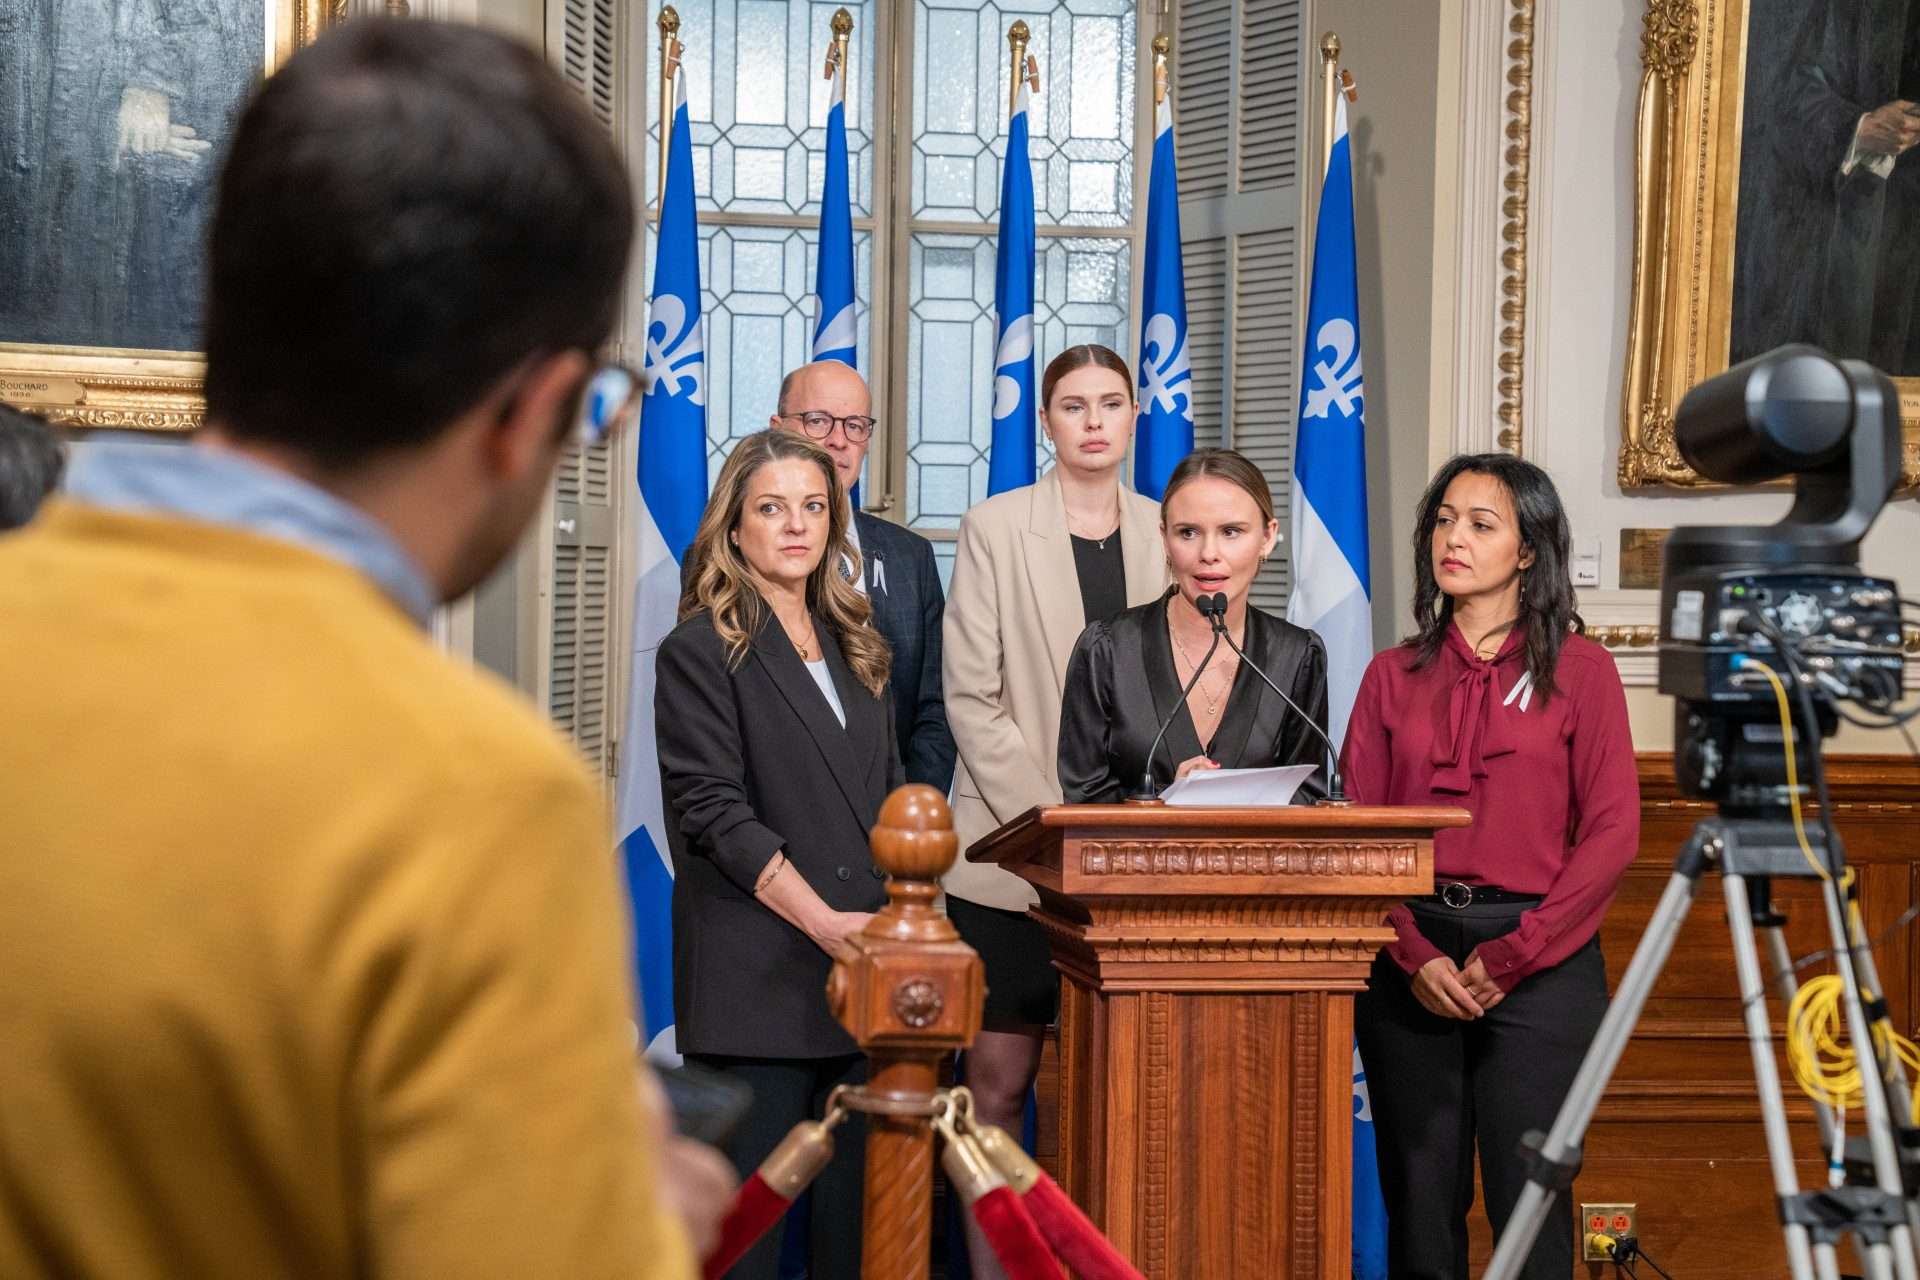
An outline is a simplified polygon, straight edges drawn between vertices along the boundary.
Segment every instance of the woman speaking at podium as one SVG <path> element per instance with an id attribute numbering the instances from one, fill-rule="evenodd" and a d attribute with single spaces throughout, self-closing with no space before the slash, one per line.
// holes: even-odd
<path id="1" fill-rule="evenodd" d="M 1320 737 L 1303 717 L 1324 731 L 1327 714 L 1326 654 L 1316 634 L 1251 606 L 1247 597 L 1255 576 L 1277 542 L 1279 530 L 1267 481 L 1256 465 L 1231 450 L 1203 449 L 1187 456 L 1170 475 L 1161 506 L 1161 534 L 1174 585 L 1158 599 L 1089 625 L 1076 644 L 1067 673 L 1061 716 L 1059 775 L 1065 803 L 1117 803 L 1136 792 L 1150 771 L 1155 792 L 1196 769 L 1246 768 L 1305 763 L 1321 766 L 1296 795 L 1312 799 L 1324 794 L 1325 755 Z M 1207 661 L 1214 626 L 1196 602 L 1222 593 L 1228 601 L 1224 621 L 1228 635 L 1293 701 L 1292 708 L 1223 642 Z M 1167 732 L 1150 762 L 1148 755 L 1163 724 Z M 1181 691 L 1199 671 L 1199 676 L 1181 707 Z"/>
<path id="2" fill-rule="evenodd" d="M 1389 1268 L 1394 1277 L 1467 1280 L 1468 1224 L 1476 1144 L 1490 1223 L 1501 1233 L 1526 1181 L 1526 1167 L 1516 1152 L 1526 1131 L 1549 1129 L 1604 1013 L 1608 992 L 1596 931 L 1639 842 L 1639 795 L 1623 689 L 1609 653 L 1582 635 L 1569 573 L 1570 535 L 1565 511 L 1546 472 L 1507 454 L 1452 458 L 1434 477 L 1417 508 L 1413 637 L 1375 657 L 1362 680 L 1342 748 L 1346 789 L 1359 804 L 1459 806 L 1473 813 L 1472 825 L 1435 835 L 1438 893 L 1409 902 L 1388 915 L 1398 938 L 1381 951 L 1356 1006 L 1356 1032 L 1368 1083 L 1389 1225 Z M 1574 1270 L 1571 1192 L 1563 1193 L 1522 1272 L 1530 1280 L 1564 1280 Z"/>

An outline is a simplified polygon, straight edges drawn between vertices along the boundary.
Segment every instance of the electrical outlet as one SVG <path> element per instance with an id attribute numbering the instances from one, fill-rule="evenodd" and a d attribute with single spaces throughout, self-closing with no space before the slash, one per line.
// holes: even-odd
<path id="1" fill-rule="evenodd" d="M 1607 1253 L 1594 1247 L 1589 1240 L 1593 1234 L 1600 1233 L 1616 1238 L 1637 1234 L 1637 1203 L 1582 1203 L 1580 1207 L 1581 1236 L 1583 1247 L 1583 1261 L 1604 1262 L 1612 1260 Z"/>

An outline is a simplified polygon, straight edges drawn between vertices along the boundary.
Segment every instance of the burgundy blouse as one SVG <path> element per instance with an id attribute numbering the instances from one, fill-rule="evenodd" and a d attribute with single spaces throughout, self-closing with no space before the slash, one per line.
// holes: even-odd
<path id="1" fill-rule="evenodd" d="M 1435 834 L 1436 879 L 1542 895 L 1544 901 L 1523 913 L 1516 930 L 1478 949 L 1491 978 L 1506 992 L 1528 975 L 1562 962 L 1593 936 L 1638 845 L 1640 818 L 1638 784 L 1624 692 L 1612 658 L 1603 647 L 1581 636 L 1569 636 L 1558 659 L 1553 696 L 1543 698 L 1527 679 L 1522 632 L 1515 630 L 1492 660 L 1477 659 L 1453 626 L 1433 663 L 1414 671 L 1415 650 L 1399 646 L 1376 655 L 1363 677 L 1345 735 L 1341 764 L 1348 793 L 1362 805 L 1456 805 L 1472 812 L 1472 825 Z M 1419 932 L 1412 912 L 1403 904 L 1387 917 L 1399 936 L 1386 950 L 1410 975 L 1441 952 Z"/>

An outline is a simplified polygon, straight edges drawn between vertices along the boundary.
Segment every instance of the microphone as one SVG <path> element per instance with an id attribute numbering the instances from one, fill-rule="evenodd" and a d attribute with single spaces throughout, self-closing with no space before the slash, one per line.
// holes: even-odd
<path id="1" fill-rule="evenodd" d="M 1152 766 L 1155 753 L 1168 730 L 1217 649 L 1221 638 L 1226 633 L 1216 610 L 1224 610 L 1224 595 L 1199 597 L 1195 603 L 1200 613 L 1211 620 L 1214 634 L 1211 643 L 1173 707 L 1163 721 L 1150 747 L 1140 789 L 1136 794 L 1135 799 L 1152 800 L 1157 799 L 1158 789 L 1153 780 Z"/>
<path id="2" fill-rule="evenodd" d="M 1346 805 L 1352 803 L 1343 793 L 1337 760 L 1337 752 L 1325 731 L 1284 692 L 1259 665 L 1252 660 L 1233 640 L 1225 624 L 1228 602 L 1225 593 L 1215 593 L 1211 598 L 1210 607 L 1203 607 L 1200 612 L 1211 619 L 1217 639 L 1223 639 L 1244 664 L 1256 673 L 1276 695 L 1280 697 L 1326 745 L 1329 771 L 1329 794 L 1319 803 L 1329 805 Z"/>

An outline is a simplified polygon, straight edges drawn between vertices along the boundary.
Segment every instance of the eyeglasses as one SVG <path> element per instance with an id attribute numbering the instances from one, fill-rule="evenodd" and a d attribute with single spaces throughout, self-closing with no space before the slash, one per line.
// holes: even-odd
<path id="1" fill-rule="evenodd" d="M 816 440 L 826 440 L 837 426 L 841 427 L 849 441 L 858 443 L 869 439 L 878 423 L 873 417 L 860 415 L 839 417 L 820 411 L 807 411 L 802 413 L 781 415 L 787 419 L 798 422 L 806 436 Z"/>
<path id="2" fill-rule="evenodd" d="M 646 387 L 645 376 L 622 363 L 611 363 L 603 366 L 590 378 L 583 389 L 574 427 L 573 441 L 583 450 L 593 448 L 611 439 L 616 432 L 628 426 L 637 418 Z"/>

